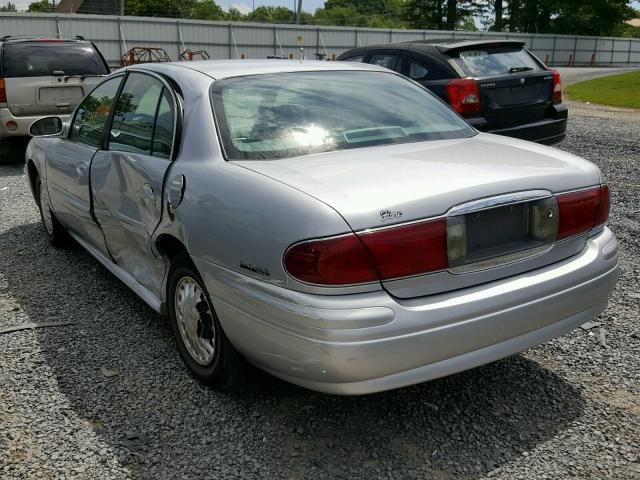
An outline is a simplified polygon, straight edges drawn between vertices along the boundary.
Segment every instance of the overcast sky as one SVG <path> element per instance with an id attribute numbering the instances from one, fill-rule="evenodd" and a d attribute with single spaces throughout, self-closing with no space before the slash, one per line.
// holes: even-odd
<path id="1" fill-rule="evenodd" d="M 284 6 L 293 10 L 295 4 L 295 0 L 215 0 L 219 5 L 227 10 L 230 6 L 234 6 L 244 13 L 249 12 L 255 6 L 265 5 Z M 324 6 L 324 0 L 303 0 L 303 10 L 313 12 L 318 8 Z M 33 0 L 13 0 L 12 3 L 14 3 L 18 10 L 26 10 L 28 6 Z M 640 0 L 635 0 L 632 5 L 636 8 L 640 8 Z M 0 0 L 0 5 L 6 5 L 7 1 L 3 0 Z"/>

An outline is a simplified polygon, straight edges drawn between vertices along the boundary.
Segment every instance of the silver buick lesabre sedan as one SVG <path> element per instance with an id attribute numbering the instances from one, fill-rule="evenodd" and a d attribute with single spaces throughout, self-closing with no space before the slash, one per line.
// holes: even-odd
<path id="1" fill-rule="evenodd" d="M 316 391 L 353 395 L 383 391 L 430 380 L 497 360 L 564 334 L 602 312 L 618 276 L 618 242 L 605 224 L 609 211 L 609 193 L 598 167 L 578 157 L 536 144 L 477 132 L 425 88 L 391 71 L 369 65 L 327 62 L 242 60 L 138 65 L 114 72 L 80 103 L 67 126 L 53 116 L 34 122 L 25 167 L 49 240 L 58 247 L 73 238 L 155 310 L 168 315 L 180 354 L 195 377 L 209 385 L 229 386 L 243 358 L 276 376 Z"/>

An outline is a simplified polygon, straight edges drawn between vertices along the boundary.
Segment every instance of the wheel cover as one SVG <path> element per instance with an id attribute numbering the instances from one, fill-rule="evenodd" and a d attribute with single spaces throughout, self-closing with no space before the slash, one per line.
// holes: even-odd
<path id="1" fill-rule="evenodd" d="M 46 230 L 49 235 L 53 235 L 53 221 L 52 216 L 45 189 L 43 183 L 40 183 L 39 186 L 38 199 L 39 197 L 40 208 L 43 222 Z"/>
<path id="2" fill-rule="evenodd" d="M 205 293 L 196 280 L 189 276 L 183 276 L 178 283 L 175 292 L 174 305 L 176 322 L 182 340 L 189 354 L 194 361 L 203 366 L 209 365 L 215 357 L 215 329 L 213 317 L 213 311 Z"/>

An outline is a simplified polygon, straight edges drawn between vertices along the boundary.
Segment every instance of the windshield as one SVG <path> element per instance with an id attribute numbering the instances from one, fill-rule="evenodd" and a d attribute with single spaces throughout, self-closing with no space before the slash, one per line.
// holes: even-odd
<path id="1" fill-rule="evenodd" d="M 540 71 L 541 67 L 527 51 L 519 47 L 481 47 L 468 50 L 463 50 L 459 52 L 458 56 L 453 59 L 463 70 L 467 75 L 476 77 L 502 75 L 513 73 L 518 73 L 530 71 Z"/>
<path id="2" fill-rule="evenodd" d="M 35 41 L 33 42 L 20 42 L 6 44 L 4 48 L 3 72 L 5 78 L 50 76 L 55 72 L 61 72 L 65 75 L 104 75 L 108 74 L 107 68 L 101 58 L 93 47 L 87 43 L 56 41 Z"/>
<path id="3" fill-rule="evenodd" d="M 340 71 L 323 71 L 259 75 L 233 78 L 215 83 L 212 90 L 212 100 L 223 146 L 228 159 L 273 159 L 376 145 L 469 137 L 476 132 L 443 103 L 423 88 L 395 74 L 378 72 Z"/>

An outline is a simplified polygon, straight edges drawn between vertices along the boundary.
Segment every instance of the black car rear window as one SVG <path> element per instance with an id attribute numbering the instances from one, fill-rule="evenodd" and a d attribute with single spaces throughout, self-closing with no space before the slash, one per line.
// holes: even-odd
<path id="1" fill-rule="evenodd" d="M 492 76 L 519 73 L 529 71 L 538 71 L 542 70 L 541 66 L 536 61 L 527 51 L 519 47 L 486 47 L 481 46 L 457 52 L 453 60 L 468 76 Z"/>
<path id="2" fill-rule="evenodd" d="M 107 68 L 97 51 L 89 43 L 50 41 L 35 41 L 4 44 L 3 73 L 5 78 L 51 76 L 54 71 L 64 72 L 65 75 L 104 75 L 108 74 Z"/>

